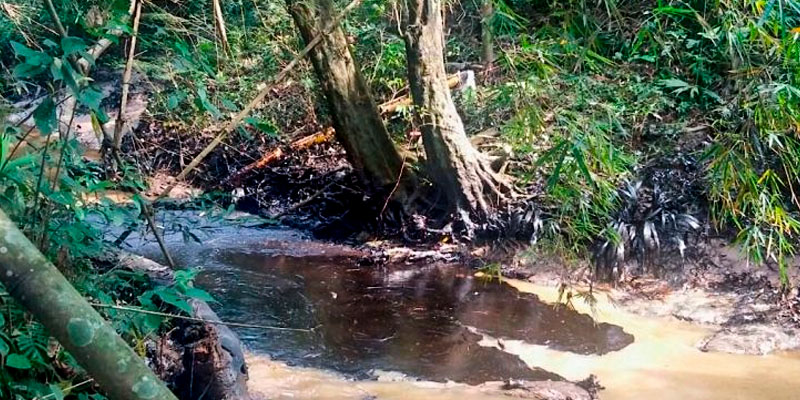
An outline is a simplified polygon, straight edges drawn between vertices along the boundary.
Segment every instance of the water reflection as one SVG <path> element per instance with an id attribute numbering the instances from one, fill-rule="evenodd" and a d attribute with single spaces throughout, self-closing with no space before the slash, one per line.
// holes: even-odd
<path id="1" fill-rule="evenodd" d="M 318 327 L 313 334 L 298 332 L 246 329 L 239 332 L 250 349 L 293 364 L 334 370 L 356 377 L 366 377 L 371 370 L 390 370 L 429 380 L 472 383 L 513 378 L 534 380 L 561 379 L 558 375 L 536 368 L 530 368 L 516 356 L 497 349 L 479 346 L 480 335 L 470 331 L 469 327 L 496 337 L 522 340 L 560 350 L 584 354 L 601 354 L 623 348 L 633 341 L 633 337 L 614 324 L 597 324 L 588 316 L 562 308 L 554 308 L 539 301 L 536 295 L 521 293 L 506 285 L 478 280 L 468 268 L 450 265 L 374 268 L 356 268 L 351 260 L 320 257 L 291 257 L 261 254 L 244 250 L 220 250 L 205 257 L 205 269 L 196 282 L 211 291 L 221 303 L 219 314 L 225 320 L 255 324 L 301 327 Z"/>

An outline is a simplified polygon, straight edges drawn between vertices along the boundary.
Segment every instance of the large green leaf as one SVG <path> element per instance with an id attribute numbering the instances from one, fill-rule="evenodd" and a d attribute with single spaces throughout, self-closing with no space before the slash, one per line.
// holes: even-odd
<path id="1" fill-rule="evenodd" d="M 24 356 L 19 354 L 14 353 L 8 355 L 6 361 L 6 365 L 11 368 L 20 369 L 30 369 L 32 366 L 29 360 Z"/>
<path id="2" fill-rule="evenodd" d="M 74 54 L 79 53 L 85 50 L 86 44 L 83 39 L 78 37 L 68 36 L 61 39 L 61 46 L 62 50 L 65 55 L 70 55 Z"/>
<path id="3" fill-rule="evenodd" d="M 49 135 L 56 129 L 58 121 L 56 114 L 56 106 L 51 96 L 47 96 L 34 111 L 33 116 L 35 123 L 37 127 L 43 135 Z"/>
<path id="4" fill-rule="evenodd" d="M 45 66 L 50 64 L 52 60 L 52 57 L 45 53 L 40 51 L 33 50 L 22 44 L 11 40 L 11 45 L 14 50 L 16 55 L 25 59 L 25 63 L 34 66 Z"/>

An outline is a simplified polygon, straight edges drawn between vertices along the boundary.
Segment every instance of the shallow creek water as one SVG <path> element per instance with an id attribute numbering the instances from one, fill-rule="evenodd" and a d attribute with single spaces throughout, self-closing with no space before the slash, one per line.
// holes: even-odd
<path id="1" fill-rule="evenodd" d="M 333 257 L 290 234 L 272 233 L 269 240 L 248 240 L 245 236 L 229 235 L 198 245 L 177 246 L 176 258 L 183 264 L 203 268 L 196 282 L 221 301 L 214 307 L 224 321 L 297 328 L 314 328 L 313 332 L 237 329 L 249 352 L 250 389 L 269 398 L 348 399 L 477 399 L 504 398 L 495 391 L 486 391 L 479 383 L 509 379 L 583 379 L 594 373 L 605 388 L 600 394 L 602 399 L 800 399 L 800 358 L 795 354 L 752 356 L 700 352 L 694 345 L 711 331 L 706 328 L 672 319 L 640 317 L 616 308 L 600 293 L 594 316 L 580 300 L 574 301 L 577 312 L 553 306 L 558 298 L 556 289 L 513 280 L 498 283 L 479 278 L 468 268 L 452 265 L 426 265 L 358 268 L 351 258 Z"/>

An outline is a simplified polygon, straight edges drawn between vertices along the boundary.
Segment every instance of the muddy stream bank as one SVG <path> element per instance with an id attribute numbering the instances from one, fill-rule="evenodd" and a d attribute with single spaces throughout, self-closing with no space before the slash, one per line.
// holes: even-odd
<path id="1" fill-rule="evenodd" d="M 243 228 L 210 224 L 201 244 L 184 242 L 177 231 L 167 237 L 180 265 L 201 268 L 196 284 L 211 292 L 220 303 L 211 305 L 224 321 L 288 328 L 292 330 L 235 328 L 248 352 L 249 389 L 253 395 L 266 398 L 383 399 L 474 399 L 505 398 L 509 395 L 547 398 L 515 386 L 516 381 L 580 381 L 594 374 L 605 389 L 598 393 L 602 399 L 800 399 L 800 354 L 787 352 L 760 356 L 701 351 L 698 346 L 715 328 L 667 317 L 637 315 L 617 306 L 600 292 L 594 314 L 583 300 L 573 300 L 576 310 L 557 305 L 557 288 L 518 280 L 489 281 L 463 265 L 439 263 L 407 265 L 358 266 L 359 250 L 316 242 L 292 230 Z M 128 242 L 133 250 L 158 259 L 158 249 L 146 239 L 133 236 Z M 550 391 L 563 394 L 567 387 Z"/>

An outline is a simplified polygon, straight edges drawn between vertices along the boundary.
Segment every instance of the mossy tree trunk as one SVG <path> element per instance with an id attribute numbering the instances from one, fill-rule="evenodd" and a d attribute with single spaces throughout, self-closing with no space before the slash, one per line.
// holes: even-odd
<path id="1" fill-rule="evenodd" d="M 404 23 L 404 36 L 407 58 L 409 83 L 423 140 L 429 172 L 449 200 L 452 210 L 458 212 L 468 225 L 472 216 L 482 220 L 490 218 L 503 199 L 507 186 L 491 168 L 487 158 L 474 148 L 467 137 L 463 123 L 457 112 L 448 87 L 444 63 L 444 42 L 441 0 L 407 0 L 407 17 Z"/>
<path id="2" fill-rule="evenodd" d="M 341 27 L 337 27 L 329 34 L 309 53 L 313 67 L 322 87 L 330 109 L 337 138 L 345 149 L 350 163 L 361 175 L 363 179 L 377 187 L 387 187 L 396 183 L 402 167 L 403 161 L 384 125 L 375 102 L 356 62 L 352 56 L 346 36 Z M 318 35 L 335 16 L 334 6 L 332 0 L 315 0 L 312 8 L 304 3 L 288 2 L 290 12 L 305 42 L 309 42 Z"/>
<path id="3" fill-rule="evenodd" d="M 86 370 L 110 398 L 116 400 L 177 400 L 174 396 L 103 318 L 85 300 L 64 277 L 23 234 L 4 212 L 0 209 L 0 280 L 12 297 L 29 310 Z"/>

